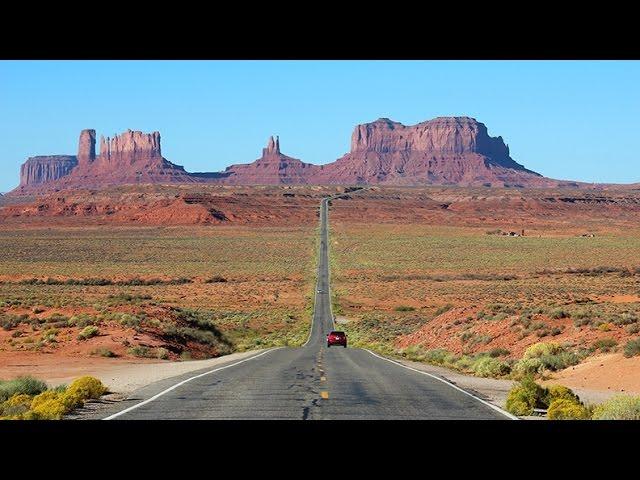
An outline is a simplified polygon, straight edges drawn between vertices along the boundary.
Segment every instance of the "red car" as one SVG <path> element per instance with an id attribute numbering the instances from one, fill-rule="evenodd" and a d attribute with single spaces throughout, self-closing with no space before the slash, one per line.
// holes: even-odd
<path id="1" fill-rule="evenodd" d="M 347 346 L 347 337 L 345 333 L 341 331 L 331 331 L 327 336 L 327 347 L 334 345 L 342 345 L 345 349 Z"/>

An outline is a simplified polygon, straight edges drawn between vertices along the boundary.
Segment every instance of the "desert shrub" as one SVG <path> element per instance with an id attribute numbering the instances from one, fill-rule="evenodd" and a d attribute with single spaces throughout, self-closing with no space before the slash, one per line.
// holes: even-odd
<path id="1" fill-rule="evenodd" d="M 128 353 L 134 356 L 138 357 L 147 358 L 151 357 L 151 350 L 150 348 L 145 346 L 138 345 L 132 347 L 128 349 Z"/>
<path id="2" fill-rule="evenodd" d="M 523 358 L 516 362 L 513 368 L 513 372 L 516 377 L 521 377 L 527 375 L 533 375 L 544 372 L 544 366 L 542 362 L 539 358 Z"/>
<path id="3" fill-rule="evenodd" d="M 86 327 L 77 335 L 78 340 L 86 340 L 95 336 L 97 336 L 100 332 L 98 328 L 98 327 L 91 325 Z"/>
<path id="4" fill-rule="evenodd" d="M 205 282 L 206 283 L 210 283 L 227 282 L 227 279 L 221 276 L 217 275 L 206 279 Z"/>
<path id="5" fill-rule="evenodd" d="M 627 357 L 632 357 L 638 355 L 640 355 L 640 338 L 634 340 L 630 340 L 625 344 L 624 349 L 624 356 Z"/>
<path id="6" fill-rule="evenodd" d="M 586 326 L 591 324 L 593 323 L 593 319 L 586 317 L 588 318 L 579 318 L 581 319 L 574 318 L 574 320 L 573 322 L 576 327 Z"/>
<path id="7" fill-rule="evenodd" d="M 31 401 L 30 408 L 32 409 L 37 407 L 41 404 L 48 401 L 53 400 L 57 400 L 61 397 L 61 393 L 57 391 L 53 390 L 47 390 L 34 397 Z"/>
<path id="8" fill-rule="evenodd" d="M 99 347 L 92 351 L 92 355 L 97 355 L 102 357 L 111 358 L 117 357 L 117 355 L 111 350 L 104 347 Z"/>
<path id="9" fill-rule="evenodd" d="M 606 331 L 604 332 L 610 331 L 613 325 L 611 323 L 607 322 L 603 322 L 603 323 L 598 324 L 597 328 L 601 331 Z"/>
<path id="10" fill-rule="evenodd" d="M 150 295 L 140 295 L 124 294 L 120 293 L 122 294 L 110 295 L 106 298 L 111 301 L 109 302 L 117 305 L 125 303 L 133 303 L 142 301 L 147 300 L 151 300 L 154 298 Z"/>
<path id="11" fill-rule="evenodd" d="M 403 312 L 414 311 L 415 309 L 414 307 L 403 305 L 401 305 L 394 308 L 394 310 L 398 312 Z"/>
<path id="12" fill-rule="evenodd" d="M 424 358 L 423 356 L 425 362 L 440 365 L 447 363 L 451 358 L 452 354 L 444 349 L 434 349 L 432 350 L 425 350 L 424 353 Z"/>
<path id="13" fill-rule="evenodd" d="M 83 406 L 85 399 L 81 391 L 77 390 L 69 391 L 67 388 L 67 391 L 59 397 L 59 401 L 64 405 L 65 411 L 69 412 L 76 408 Z"/>
<path id="14" fill-rule="evenodd" d="M 91 325 L 96 325 L 100 323 L 99 319 L 91 314 L 84 313 L 72 316 L 68 321 L 69 326 L 85 327 Z"/>
<path id="15" fill-rule="evenodd" d="M 618 395 L 601 404 L 596 406 L 594 410 L 593 419 L 600 420 L 640 420 L 640 397 L 636 396 Z"/>
<path id="16" fill-rule="evenodd" d="M 135 315 L 127 314 L 128 313 L 123 313 L 119 315 L 117 320 L 121 325 L 129 327 L 136 328 L 140 327 L 142 322 L 141 318 Z"/>
<path id="17" fill-rule="evenodd" d="M 515 415 L 523 416 L 532 414 L 534 408 L 547 408 L 548 394 L 548 390 L 536 383 L 531 376 L 525 376 L 522 380 L 509 391 L 505 407 L 507 411 Z"/>
<path id="18" fill-rule="evenodd" d="M 565 386 L 561 385 L 551 385 L 547 388 L 549 401 L 561 399 L 570 400 L 570 401 L 579 402 L 579 398 L 572 390 Z"/>
<path id="19" fill-rule="evenodd" d="M 483 377 L 498 377 L 506 375 L 510 373 L 511 369 L 507 363 L 491 357 L 479 357 L 473 364 L 471 368 L 474 374 Z"/>
<path id="20" fill-rule="evenodd" d="M 462 333 L 461 332 L 460 338 L 463 343 L 467 342 L 468 341 L 475 336 L 475 333 L 474 333 L 470 331 L 466 331 Z"/>
<path id="21" fill-rule="evenodd" d="M 5 330 L 10 330 L 16 327 L 21 323 L 28 319 L 28 315 L 24 314 L 22 315 L 18 315 L 0 314 L 0 326 Z"/>
<path id="22" fill-rule="evenodd" d="M 555 319 L 559 319 L 566 318 L 570 317 L 570 314 L 566 311 L 562 309 L 558 308 L 553 310 L 549 314 L 551 318 Z"/>
<path id="23" fill-rule="evenodd" d="M 30 409 L 31 401 L 32 396 L 25 394 L 16 394 L 4 402 L 0 404 L 0 417 L 13 417 L 21 415 L 28 411 Z"/>
<path id="24" fill-rule="evenodd" d="M 445 313 L 453 308 L 453 305 L 449 304 L 447 304 L 443 306 L 438 308 L 435 313 L 436 316 L 438 316 Z"/>
<path id="25" fill-rule="evenodd" d="M 84 376 L 76 379 L 70 384 L 66 391 L 65 395 L 70 394 L 80 393 L 83 399 L 98 398 L 105 393 L 107 389 L 102 383 L 102 382 L 94 377 L 88 376 Z"/>
<path id="26" fill-rule="evenodd" d="M 40 402 L 30 410 L 36 419 L 45 420 L 60 420 L 64 414 L 70 410 L 60 398 L 52 398 Z"/>
<path id="27" fill-rule="evenodd" d="M 159 359 L 165 359 L 165 360 L 169 358 L 169 352 L 166 348 L 160 347 L 159 347 L 155 349 L 155 357 Z"/>
<path id="28" fill-rule="evenodd" d="M 563 351 L 559 353 L 552 355 L 543 355 L 539 357 L 539 359 L 543 365 L 544 368 L 552 371 L 556 371 L 561 370 L 573 365 L 576 365 L 580 360 L 579 356 L 573 352 Z"/>
<path id="29" fill-rule="evenodd" d="M 631 324 L 626 327 L 627 332 L 631 334 L 636 334 L 640 332 L 640 325 L 638 324 Z"/>
<path id="30" fill-rule="evenodd" d="M 625 312 L 620 315 L 616 315 L 612 320 L 613 324 L 622 326 L 635 324 L 638 322 L 638 318 L 634 313 Z"/>
<path id="31" fill-rule="evenodd" d="M 563 349 L 560 345 L 553 343 L 540 342 L 532 345 L 527 348 L 523 356 L 523 358 L 527 359 L 532 358 L 538 358 L 544 355 L 551 355 L 556 354 L 562 351 Z"/>
<path id="32" fill-rule="evenodd" d="M 508 355 L 510 354 L 510 351 L 504 348 L 500 347 L 496 347 L 488 351 L 487 354 L 491 357 L 495 358 Z"/>
<path id="33" fill-rule="evenodd" d="M 69 386 L 65 384 L 61 384 L 51 389 L 51 391 L 52 391 L 59 393 L 65 393 L 68 387 Z"/>
<path id="34" fill-rule="evenodd" d="M 590 414 L 587 408 L 579 402 L 565 398 L 558 398 L 551 401 L 548 408 L 547 413 L 548 418 L 552 420 L 582 420 L 590 418 Z"/>
<path id="35" fill-rule="evenodd" d="M 0 402 L 3 402 L 17 394 L 26 394 L 31 396 L 36 395 L 48 389 L 45 382 L 30 376 L 20 376 L 15 379 L 6 381 L 0 381 Z"/>
<path id="36" fill-rule="evenodd" d="M 593 347 L 602 351 L 603 352 L 608 352 L 612 349 L 617 346 L 617 341 L 612 338 L 605 338 L 597 340 L 595 343 L 594 341 Z"/>

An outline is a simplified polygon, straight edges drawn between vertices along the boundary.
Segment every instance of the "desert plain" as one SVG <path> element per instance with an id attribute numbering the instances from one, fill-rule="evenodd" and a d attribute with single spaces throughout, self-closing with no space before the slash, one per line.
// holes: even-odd
<path id="1" fill-rule="evenodd" d="M 477 356 L 489 356 L 508 368 L 515 367 L 529 346 L 543 341 L 562 345 L 563 354 L 546 374 L 550 381 L 561 379 L 566 386 L 640 393 L 640 356 L 624 357 L 626 343 L 640 337 L 640 188 L 626 187 L 583 189 L 539 189 L 472 187 L 364 187 L 157 185 L 54 192 L 45 196 L 2 198 L 0 209 L 0 379 L 28 373 L 53 382 L 75 375 L 127 364 L 187 361 L 278 345 L 302 346 L 308 335 L 314 294 L 318 209 L 322 197 L 347 192 L 330 204 L 330 245 L 333 305 L 339 326 L 347 332 L 353 346 L 363 346 L 390 355 L 437 364 L 482 376 L 500 376 L 501 372 L 471 371 Z"/>

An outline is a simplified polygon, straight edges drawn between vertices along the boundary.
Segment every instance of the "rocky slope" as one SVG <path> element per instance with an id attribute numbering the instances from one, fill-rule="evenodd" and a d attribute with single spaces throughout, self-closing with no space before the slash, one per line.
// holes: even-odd
<path id="1" fill-rule="evenodd" d="M 314 183 L 313 179 L 317 177 L 322 168 L 285 155 L 280 152 L 279 138 L 270 137 L 267 147 L 263 149 L 262 157 L 249 164 L 240 164 L 232 165 L 225 170 L 224 177 L 221 181 L 226 184 L 261 185 L 290 184 L 303 184 Z"/>
<path id="2" fill-rule="evenodd" d="M 357 126 L 353 132 L 350 152 L 334 162 L 323 165 L 313 165 L 281 153 L 279 139 L 271 137 L 260 158 L 251 163 L 231 165 L 221 172 L 203 173 L 190 173 L 162 157 L 159 132 L 147 133 L 129 130 L 112 138 L 100 138 L 100 153 L 96 155 L 96 130 L 83 130 L 80 136 L 77 156 L 62 155 L 30 158 L 22 167 L 20 186 L 11 193 L 18 194 L 40 193 L 71 188 L 101 188 L 108 185 L 151 183 L 210 183 L 240 185 L 312 184 L 321 185 L 381 184 L 396 185 L 439 185 L 532 187 L 581 186 L 574 182 L 561 182 L 547 178 L 522 166 L 510 157 L 509 149 L 501 137 L 490 137 L 485 125 L 470 117 L 441 117 L 409 127 L 385 118 Z"/>

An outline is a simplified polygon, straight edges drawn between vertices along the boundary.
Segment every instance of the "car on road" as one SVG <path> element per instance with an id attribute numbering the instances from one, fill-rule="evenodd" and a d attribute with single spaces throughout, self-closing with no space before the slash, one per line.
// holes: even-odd
<path id="1" fill-rule="evenodd" d="M 321 293 L 324 293 L 323 290 L 319 289 L 318 288 L 317 293 L 323 294 Z"/>
<path id="2" fill-rule="evenodd" d="M 342 345 L 345 349 L 347 346 L 347 337 L 344 331 L 331 331 L 327 336 L 327 346 L 328 348 L 333 345 Z"/>

